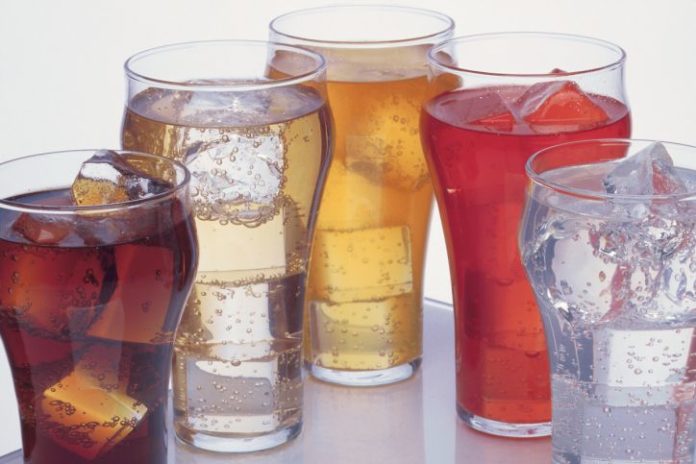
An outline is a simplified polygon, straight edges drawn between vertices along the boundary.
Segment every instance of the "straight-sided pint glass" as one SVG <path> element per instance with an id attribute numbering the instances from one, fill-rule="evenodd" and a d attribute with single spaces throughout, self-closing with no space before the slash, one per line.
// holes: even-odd
<path id="1" fill-rule="evenodd" d="M 420 109 L 431 89 L 428 84 L 426 53 L 432 45 L 449 37 L 453 29 L 453 21 L 443 14 L 411 8 L 363 5 L 324 7 L 293 12 L 276 18 L 270 25 L 271 40 L 300 45 L 322 53 L 328 62 L 328 93 L 335 124 L 335 150 L 319 212 L 305 304 L 307 333 L 304 358 L 313 376 L 328 382 L 360 386 L 387 384 L 409 378 L 419 366 L 422 352 L 422 292 L 424 257 L 432 200 L 430 177 L 420 144 L 418 124 Z"/>

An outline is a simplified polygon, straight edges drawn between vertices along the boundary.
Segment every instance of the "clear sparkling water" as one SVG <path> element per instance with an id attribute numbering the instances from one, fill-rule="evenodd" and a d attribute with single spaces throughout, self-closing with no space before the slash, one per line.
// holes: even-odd
<path id="1" fill-rule="evenodd" d="M 671 199 L 596 200 L 564 194 L 536 185 L 531 189 L 520 236 L 523 259 L 543 316 L 552 364 L 553 414 L 553 462 L 567 464 L 622 463 L 693 463 L 696 408 L 696 343 L 694 339 L 696 314 L 696 210 L 690 202 Z M 609 163 L 558 169 L 545 174 L 547 181 L 562 181 L 564 185 L 603 192 L 608 184 L 612 189 L 623 188 L 621 176 L 640 176 L 653 190 L 643 193 L 671 193 L 660 189 L 665 187 L 683 189 L 695 179 L 693 172 L 675 168 L 659 154 L 658 160 L 649 153 L 640 160 L 630 159 L 632 166 Z"/>

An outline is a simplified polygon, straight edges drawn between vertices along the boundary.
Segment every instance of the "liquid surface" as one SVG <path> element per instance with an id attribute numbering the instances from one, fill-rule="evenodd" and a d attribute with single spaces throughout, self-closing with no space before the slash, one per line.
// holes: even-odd
<path id="1" fill-rule="evenodd" d="M 172 157 L 185 162 L 192 173 L 192 191 L 201 255 L 198 275 L 176 339 L 174 367 L 175 423 L 178 436 L 191 443 L 197 433 L 226 437 L 255 437 L 301 422 L 302 390 L 300 347 L 305 280 L 317 193 L 322 186 L 328 159 L 328 114 L 323 99 L 312 90 L 296 87 L 254 93 L 145 91 L 133 98 L 126 113 L 123 131 L 124 147 Z"/>
<path id="2" fill-rule="evenodd" d="M 185 216 L 182 204 L 173 199 L 145 212 L 147 221 L 131 216 L 121 217 L 119 223 L 94 217 L 71 217 L 64 222 L 41 215 L 3 211 L 0 218 L 0 330 L 12 371 L 20 412 L 25 462 L 58 464 L 142 462 L 165 464 L 167 451 L 165 415 L 174 331 L 193 279 L 196 257 L 192 218 Z M 69 189 L 25 195 L 12 200 L 29 204 L 70 205 Z M 114 233 L 107 225 L 119 224 L 126 228 L 121 240 L 114 245 L 109 242 Z M 130 219 L 141 223 L 139 227 L 128 227 Z"/>
<path id="3" fill-rule="evenodd" d="M 540 149 L 563 142 L 582 139 L 629 136 L 630 122 L 626 106 L 610 98 L 585 94 L 574 85 L 565 83 L 557 88 L 521 87 L 502 87 L 455 91 L 438 96 L 425 105 L 421 123 L 426 154 L 435 178 L 435 191 L 443 220 L 451 271 L 456 318 L 457 400 L 461 408 L 477 416 L 509 423 L 536 423 L 549 421 L 551 410 L 547 352 L 542 325 L 532 291 L 526 279 L 518 251 L 517 231 L 523 209 L 526 180 L 524 166 L 528 158 Z"/>

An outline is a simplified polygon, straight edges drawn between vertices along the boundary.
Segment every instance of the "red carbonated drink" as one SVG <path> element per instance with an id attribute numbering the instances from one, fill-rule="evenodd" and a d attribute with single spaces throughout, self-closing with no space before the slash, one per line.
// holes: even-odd
<path id="1" fill-rule="evenodd" d="M 114 185 L 109 152 L 100 159 L 92 159 L 91 168 L 83 171 L 91 176 L 67 188 L 38 191 L 5 199 L 0 204 L 0 330 L 10 364 L 20 412 L 25 463 L 43 464 L 116 463 L 166 464 L 167 460 L 166 412 L 173 337 L 192 284 L 198 256 L 187 188 L 152 178 L 123 175 Z M 156 157 L 157 169 L 164 168 L 165 175 L 177 177 L 172 164 Z M 69 163 L 83 152 L 53 154 Z M 37 156 L 9 162 L 6 172 Z M 133 165 L 153 159 L 133 155 Z M 137 199 L 130 195 L 135 189 L 145 194 Z"/>
<path id="2" fill-rule="evenodd" d="M 584 139 L 626 137 L 631 132 L 628 107 L 617 99 L 586 92 L 570 77 L 531 85 L 486 87 L 458 90 L 440 95 L 425 105 L 422 117 L 422 137 L 433 176 L 447 241 L 456 313 L 457 402 L 460 415 L 478 429 L 475 417 L 504 424 L 535 424 L 548 422 L 551 417 L 548 357 L 543 328 L 532 290 L 526 279 L 518 251 L 517 227 L 522 216 L 526 185 L 525 162 L 537 150 L 563 142 Z M 508 429 L 499 429 L 490 433 L 515 435 Z"/>

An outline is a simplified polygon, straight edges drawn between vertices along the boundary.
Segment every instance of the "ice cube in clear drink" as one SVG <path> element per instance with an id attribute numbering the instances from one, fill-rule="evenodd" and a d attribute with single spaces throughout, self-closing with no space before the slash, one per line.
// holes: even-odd
<path id="1" fill-rule="evenodd" d="M 587 94 L 581 90 L 577 83 L 570 81 L 554 81 L 537 83 L 528 88 L 515 104 L 522 119 L 535 133 L 554 133 L 564 131 L 575 131 L 591 129 L 605 123 L 609 118 L 605 111 Z"/>
<path id="2" fill-rule="evenodd" d="M 79 173 L 72 185 L 72 194 L 74 202 L 79 206 L 86 206 L 103 205 L 126 202 L 150 197 L 165 192 L 171 188 L 171 183 L 163 179 L 157 178 L 137 166 L 137 161 L 134 163 L 112 151 L 101 150 L 94 153 L 92 157 L 83 163 Z"/>
<path id="3" fill-rule="evenodd" d="M 74 225 L 69 218 L 63 219 L 46 215 L 21 213 L 12 225 L 12 230 L 26 240 L 32 243 L 42 245 L 55 245 L 60 243 L 70 236 L 74 229 Z"/>
<path id="4" fill-rule="evenodd" d="M 201 131 L 198 135 L 203 140 L 189 151 L 186 164 L 192 175 L 191 183 L 196 217 L 203 220 L 221 220 L 255 227 L 274 217 L 278 210 L 277 201 L 283 187 L 283 172 L 285 164 L 285 145 L 278 127 L 263 126 L 258 128 L 253 127 L 237 131 L 217 131 L 213 130 Z"/>
<path id="5" fill-rule="evenodd" d="M 685 185 L 674 167 L 673 160 L 662 143 L 655 142 L 618 163 L 603 179 L 603 183 L 606 193 L 628 195 L 644 195 L 682 193 L 686 191 Z"/>
<path id="6" fill-rule="evenodd" d="M 91 460 L 107 452 L 129 435 L 146 415 L 148 408 L 127 394 L 127 369 L 121 369 L 121 347 L 95 345 L 86 351 L 82 358 L 76 363 L 74 371 L 44 391 L 41 406 L 43 425 L 57 444 L 85 459 Z"/>

